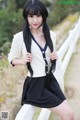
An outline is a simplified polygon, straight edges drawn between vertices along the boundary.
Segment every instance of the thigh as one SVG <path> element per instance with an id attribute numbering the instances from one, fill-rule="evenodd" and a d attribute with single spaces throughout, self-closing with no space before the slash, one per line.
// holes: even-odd
<path id="1" fill-rule="evenodd" d="M 62 117 L 65 115 L 66 117 L 68 115 L 69 111 L 72 111 L 67 101 L 68 100 L 64 100 L 61 104 L 55 107 L 51 108 L 49 108 L 51 111 L 56 113 Z"/>

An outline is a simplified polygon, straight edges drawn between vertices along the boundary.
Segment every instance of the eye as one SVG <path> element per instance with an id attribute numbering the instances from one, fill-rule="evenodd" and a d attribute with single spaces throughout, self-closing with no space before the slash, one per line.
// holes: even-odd
<path id="1" fill-rule="evenodd" d="M 27 16 L 32 18 L 33 16 L 34 15 L 29 15 Z"/>
<path id="2" fill-rule="evenodd" d="M 37 17 L 41 17 L 40 13 L 39 15 L 38 13 Z"/>

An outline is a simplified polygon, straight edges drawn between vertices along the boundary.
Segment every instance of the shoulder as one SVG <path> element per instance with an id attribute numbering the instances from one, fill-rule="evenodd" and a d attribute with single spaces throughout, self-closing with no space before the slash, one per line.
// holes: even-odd
<path id="1" fill-rule="evenodd" d="M 52 31 L 50 31 L 50 35 L 52 40 L 53 46 L 54 44 L 54 48 L 55 50 L 56 42 L 56 33 Z"/>
<path id="2" fill-rule="evenodd" d="M 54 31 L 50 30 L 50 34 L 51 38 L 56 39 L 56 33 Z"/>
<path id="3" fill-rule="evenodd" d="M 13 42 L 19 44 L 23 42 L 23 31 L 21 31 L 13 35 Z"/>
<path id="4" fill-rule="evenodd" d="M 15 38 L 23 38 L 23 31 L 21 31 L 13 35 Z"/>
<path id="5" fill-rule="evenodd" d="M 18 47 L 16 46 L 20 47 L 22 45 L 23 41 L 23 32 L 21 31 L 13 35 L 12 46 L 15 46 Z"/>

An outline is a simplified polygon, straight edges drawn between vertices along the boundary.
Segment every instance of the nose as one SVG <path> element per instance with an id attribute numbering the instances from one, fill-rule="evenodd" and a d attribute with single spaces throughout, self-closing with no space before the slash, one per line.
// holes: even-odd
<path id="1" fill-rule="evenodd" d="M 35 17 L 33 17 L 33 22 L 37 23 L 35 22 L 37 22 L 37 18 Z"/>

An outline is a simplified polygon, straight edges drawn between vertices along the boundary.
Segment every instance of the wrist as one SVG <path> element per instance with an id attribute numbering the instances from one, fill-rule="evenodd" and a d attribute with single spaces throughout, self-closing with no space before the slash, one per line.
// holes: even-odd
<path id="1" fill-rule="evenodd" d="M 19 65 L 24 65 L 24 63 L 23 59 L 19 59 L 17 58 L 11 61 L 12 66 Z"/>

